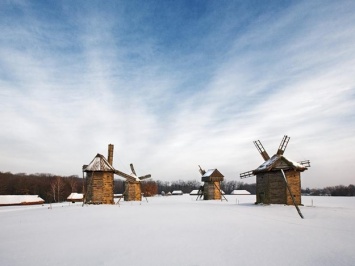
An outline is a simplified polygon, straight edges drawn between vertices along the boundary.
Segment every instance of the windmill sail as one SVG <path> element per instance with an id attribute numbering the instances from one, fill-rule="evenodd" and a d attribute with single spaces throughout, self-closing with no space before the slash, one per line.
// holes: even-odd
<path id="1" fill-rule="evenodd" d="M 130 167 L 133 174 L 134 175 L 136 176 L 136 173 L 133 165 L 131 162 Z"/>
<path id="2" fill-rule="evenodd" d="M 253 142 L 259 152 L 265 161 L 269 160 L 270 158 L 268 154 L 261 143 L 260 140 L 255 141 Z"/>
<path id="3" fill-rule="evenodd" d="M 138 177 L 140 179 L 138 180 L 143 180 L 151 177 L 151 174 L 147 174 L 149 175 L 146 175 Z"/>
<path id="4" fill-rule="evenodd" d="M 300 164 L 306 167 L 310 167 L 310 160 L 306 160 L 298 162 Z"/>
<path id="5" fill-rule="evenodd" d="M 198 165 L 200 169 L 199 168 L 199 172 L 202 174 L 200 175 L 204 175 L 206 172 L 206 171 L 202 169 L 200 165 Z"/>
<path id="6" fill-rule="evenodd" d="M 247 178 L 254 175 L 253 172 L 254 171 L 246 171 L 248 172 L 241 173 L 240 176 L 241 179 Z"/>
<path id="7" fill-rule="evenodd" d="M 291 138 L 286 135 L 284 135 L 284 136 L 277 151 L 277 155 L 283 155 L 288 143 L 290 139 Z"/>

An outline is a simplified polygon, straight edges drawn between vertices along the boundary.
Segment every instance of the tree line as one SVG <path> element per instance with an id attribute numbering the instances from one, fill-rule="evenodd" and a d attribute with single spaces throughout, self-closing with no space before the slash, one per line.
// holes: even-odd
<path id="1" fill-rule="evenodd" d="M 37 195 L 43 199 L 48 203 L 65 201 L 72 192 L 83 193 L 83 179 L 76 175 L 66 176 L 61 176 L 45 173 L 30 174 L 22 173 L 13 174 L 9 172 L 0 172 L 0 195 Z M 147 196 L 153 196 L 157 194 L 166 193 L 176 190 L 180 190 L 184 193 L 189 193 L 193 190 L 199 189 L 202 184 L 200 181 L 194 180 L 160 181 L 147 180 L 149 181 L 142 181 L 142 191 Z M 332 196 L 355 196 L 355 185 L 346 186 L 340 185 L 338 186 L 328 187 L 320 189 L 309 189 L 311 188 L 302 189 L 302 194 L 306 195 L 323 196 L 327 195 Z M 221 188 L 226 194 L 230 194 L 235 189 L 248 191 L 252 194 L 256 194 L 256 183 L 250 184 L 237 181 L 228 181 L 226 180 L 221 182 Z M 125 190 L 125 181 L 114 179 L 114 194 L 122 194 Z"/>
<path id="2" fill-rule="evenodd" d="M 184 193 L 189 193 L 193 190 L 199 189 L 202 184 L 200 181 L 194 180 L 189 180 L 187 181 L 181 180 L 169 182 L 167 181 L 162 181 L 158 180 L 157 182 L 156 180 L 157 185 L 157 189 L 159 194 L 163 192 L 163 191 L 166 193 L 171 192 L 175 190 L 180 190 Z M 247 190 L 252 194 L 256 194 L 256 184 L 249 184 L 241 182 L 235 181 L 222 181 L 221 184 L 221 190 L 225 192 L 226 194 L 230 194 L 233 190 L 237 189 L 240 190 Z"/>
<path id="3" fill-rule="evenodd" d="M 303 195 L 322 196 L 355 196 L 355 185 L 351 184 L 347 186 L 342 185 L 332 186 L 331 186 L 323 188 L 317 188 L 309 189 L 311 188 L 302 189 L 301 191 Z"/>
<path id="4" fill-rule="evenodd" d="M 76 175 L 68 176 L 62 176 L 45 173 L 30 174 L 22 173 L 13 174 L 10 172 L 0 172 L 0 195 L 37 195 L 43 199 L 48 203 L 65 201 L 66 199 L 72 192 L 83 193 L 83 179 Z M 149 180 L 147 181 L 142 181 L 142 192 L 144 192 L 146 196 L 153 196 L 157 194 L 166 193 L 176 190 L 180 190 L 184 193 L 189 193 L 193 190 L 199 189 L 202 184 L 200 181 L 194 180 L 179 180 L 170 182 L 158 180 L 156 181 Z M 255 194 L 256 190 L 256 184 L 247 184 L 242 182 L 232 181 L 223 181 L 221 184 L 221 188 L 226 194 L 230 194 L 235 189 L 243 189 L 248 190 L 251 194 Z M 114 179 L 114 194 L 122 194 L 125 190 L 125 181 Z"/>

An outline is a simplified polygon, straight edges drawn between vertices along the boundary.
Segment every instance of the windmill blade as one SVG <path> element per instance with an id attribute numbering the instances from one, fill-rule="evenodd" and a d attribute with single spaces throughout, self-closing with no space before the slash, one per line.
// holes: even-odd
<path id="1" fill-rule="evenodd" d="M 306 167 L 311 167 L 310 162 L 310 160 L 306 160 L 298 162 L 300 164 Z"/>
<path id="2" fill-rule="evenodd" d="M 270 158 L 268 154 L 261 143 L 260 140 L 255 141 L 253 142 L 259 152 L 265 161 L 269 160 Z"/>
<path id="3" fill-rule="evenodd" d="M 247 178 L 254 175 L 253 172 L 254 171 L 250 171 L 242 173 L 240 175 L 241 180 L 242 179 Z"/>
<path id="4" fill-rule="evenodd" d="M 151 174 L 150 174 L 143 176 L 139 177 L 138 176 L 139 180 L 143 180 L 151 177 Z"/>
<path id="5" fill-rule="evenodd" d="M 200 172 L 202 176 L 206 173 L 206 171 L 202 169 L 200 165 L 198 165 L 200 169 L 199 168 L 199 172 Z"/>
<path id="6" fill-rule="evenodd" d="M 131 162 L 130 167 L 132 172 L 136 177 L 137 175 L 134 168 L 132 163 Z"/>
<path id="7" fill-rule="evenodd" d="M 129 181 L 137 181 L 135 177 L 132 176 L 122 172 L 118 170 L 115 170 L 114 174 L 115 172 L 115 174 L 127 179 Z"/>
<path id="8" fill-rule="evenodd" d="M 283 155 L 286 148 L 290 139 L 291 138 L 286 135 L 285 134 L 281 142 L 277 152 L 277 155 Z"/>

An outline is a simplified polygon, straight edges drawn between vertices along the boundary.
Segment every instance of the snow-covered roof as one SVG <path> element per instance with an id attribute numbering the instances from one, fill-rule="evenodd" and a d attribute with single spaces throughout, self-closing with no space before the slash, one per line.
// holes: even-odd
<path id="1" fill-rule="evenodd" d="M 181 195 L 184 193 L 180 190 L 174 190 L 172 193 L 172 195 Z"/>
<path id="2" fill-rule="evenodd" d="M 85 167 L 84 170 L 85 171 L 115 171 L 115 170 L 106 159 L 103 155 L 99 154 L 97 154 L 94 159 L 90 162 L 90 164 Z"/>
<path id="3" fill-rule="evenodd" d="M 245 190 L 233 190 L 231 193 L 231 195 L 250 195 L 251 193 L 249 191 Z"/>
<path id="4" fill-rule="evenodd" d="M 211 176 L 216 169 L 210 169 L 201 177 L 207 177 Z"/>
<path id="5" fill-rule="evenodd" d="M 8 205 L 33 204 L 40 204 L 44 203 L 44 200 L 37 195 L 0 195 L 0 205 Z"/>
<path id="6" fill-rule="evenodd" d="M 82 200 L 83 198 L 83 194 L 81 193 L 71 193 L 67 198 L 67 200 Z"/>
<path id="7" fill-rule="evenodd" d="M 199 194 L 198 192 L 199 192 L 198 188 L 197 190 L 192 190 L 190 193 L 190 195 L 198 195 L 198 194 L 202 195 L 202 191 L 201 190 Z"/>
<path id="8" fill-rule="evenodd" d="M 223 177 L 225 177 L 216 169 L 210 169 L 202 176 L 201 180 L 205 182 L 216 181 L 223 181 Z"/>
<path id="9" fill-rule="evenodd" d="M 262 172 L 266 172 L 277 169 L 282 169 L 284 170 L 289 169 L 293 169 L 299 171 L 303 171 L 307 169 L 307 167 L 286 158 L 285 156 L 276 154 L 266 161 L 256 169 L 254 170 L 253 171 L 253 175 L 254 174 Z"/>

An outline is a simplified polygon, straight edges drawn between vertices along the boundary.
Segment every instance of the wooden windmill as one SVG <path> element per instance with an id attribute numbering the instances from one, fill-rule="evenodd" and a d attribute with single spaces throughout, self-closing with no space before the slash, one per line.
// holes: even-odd
<path id="1" fill-rule="evenodd" d="M 288 159 L 283 155 L 290 139 L 291 138 L 285 135 L 282 140 L 276 154 L 270 158 L 268 154 L 259 140 L 253 142 L 254 144 L 264 160 L 264 163 L 254 170 L 239 174 L 241 179 L 256 175 L 256 203 L 273 204 L 301 205 L 301 184 L 300 173 L 306 170 L 310 167 L 310 161 L 308 160 L 299 162 L 295 162 Z"/>
<path id="2" fill-rule="evenodd" d="M 221 200 L 223 196 L 223 198 L 227 200 L 223 195 L 222 192 L 220 188 L 220 182 L 224 180 L 224 176 L 216 169 L 209 169 L 207 172 L 204 170 L 199 166 L 199 171 L 202 175 L 201 180 L 204 184 L 205 185 L 201 186 L 198 192 L 198 196 L 197 199 L 203 196 L 204 201 L 205 200 Z"/>
<path id="3" fill-rule="evenodd" d="M 124 198 L 126 201 L 141 200 L 141 180 L 152 177 L 148 175 L 137 177 L 132 164 L 131 165 L 132 174 L 127 174 L 116 169 L 112 166 L 113 162 L 113 152 L 114 146 L 109 143 L 108 150 L 108 160 L 102 155 L 98 153 L 90 163 L 91 164 L 83 166 L 83 173 L 86 173 L 86 182 L 85 180 L 86 192 L 84 198 L 84 203 L 99 204 L 114 204 L 114 174 L 118 175 L 126 179 L 126 189 L 124 193 Z"/>
<path id="4" fill-rule="evenodd" d="M 113 193 L 114 185 L 114 174 L 115 170 L 112 166 L 112 162 L 113 158 L 112 156 L 113 152 L 113 145 L 109 144 L 109 150 L 108 161 L 102 154 L 97 154 L 94 158 L 89 165 L 83 165 L 83 174 L 86 173 L 85 188 L 84 199 L 83 203 L 96 204 L 114 204 L 114 197 Z M 112 149 L 112 153 L 110 153 L 110 149 Z"/>
<path id="5" fill-rule="evenodd" d="M 125 202 L 126 201 L 141 201 L 142 199 L 142 194 L 141 181 L 145 179 L 149 178 L 152 176 L 150 174 L 138 177 L 135 171 L 133 164 L 130 164 L 130 166 L 132 173 L 129 175 L 117 170 L 115 170 L 115 174 L 116 174 L 126 179 L 125 186 L 125 190 L 123 194 Z"/>

